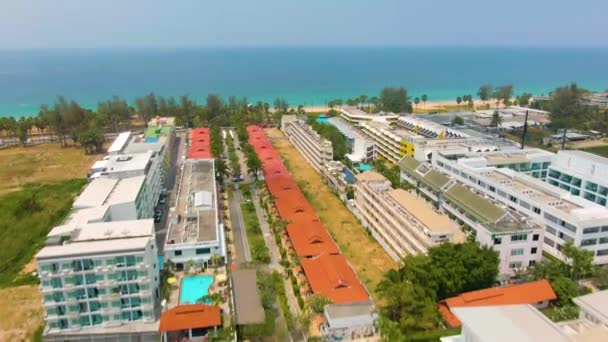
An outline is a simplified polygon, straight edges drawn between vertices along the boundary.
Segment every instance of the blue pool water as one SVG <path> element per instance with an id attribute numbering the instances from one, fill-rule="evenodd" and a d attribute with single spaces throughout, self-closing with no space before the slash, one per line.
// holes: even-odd
<path id="1" fill-rule="evenodd" d="M 158 142 L 158 138 L 156 137 L 148 137 L 150 138 L 146 138 L 145 141 L 147 143 L 154 143 Z"/>
<path id="2" fill-rule="evenodd" d="M 349 169 L 345 167 L 342 171 L 344 173 L 346 182 L 349 184 L 355 184 L 355 178 L 353 174 Z"/>
<path id="3" fill-rule="evenodd" d="M 180 304 L 191 304 L 195 303 L 202 297 L 208 295 L 208 290 L 210 286 L 213 282 L 213 276 L 205 275 L 200 276 L 192 276 L 186 277 L 182 280 L 181 284 L 180 293 Z"/>
<path id="4" fill-rule="evenodd" d="M 327 124 L 329 123 L 327 119 L 327 116 L 326 116 L 322 114 L 320 115 L 316 118 L 316 122 L 320 124 Z"/>
<path id="5" fill-rule="evenodd" d="M 372 169 L 372 166 L 368 164 L 362 164 L 359 166 L 359 170 L 363 172 L 364 171 L 368 171 Z"/>

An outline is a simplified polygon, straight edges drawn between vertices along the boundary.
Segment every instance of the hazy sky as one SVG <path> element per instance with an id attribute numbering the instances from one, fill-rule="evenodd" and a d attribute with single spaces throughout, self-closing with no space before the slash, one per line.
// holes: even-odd
<path id="1" fill-rule="evenodd" d="M 141 47 L 220 46 L 381 45 L 406 45 L 581 46 L 608 46 L 608 0 L 504 0 L 367 0 L 178 0 L 174 1 L 138 0 L 0 0 L 0 48 L 65 47 Z"/>

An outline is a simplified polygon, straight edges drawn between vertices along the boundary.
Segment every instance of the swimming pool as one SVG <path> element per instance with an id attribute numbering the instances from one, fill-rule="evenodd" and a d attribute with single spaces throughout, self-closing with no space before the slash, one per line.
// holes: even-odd
<path id="1" fill-rule="evenodd" d="M 191 304 L 195 303 L 202 297 L 207 296 L 210 285 L 214 282 L 214 277 L 209 275 L 202 275 L 200 276 L 192 276 L 186 277 L 182 280 L 180 290 L 180 304 Z"/>

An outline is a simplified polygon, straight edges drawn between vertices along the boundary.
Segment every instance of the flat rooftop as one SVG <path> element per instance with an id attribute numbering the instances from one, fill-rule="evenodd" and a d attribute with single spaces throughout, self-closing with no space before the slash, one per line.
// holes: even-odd
<path id="1" fill-rule="evenodd" d="M 425 139 L 424 137 L 406 129 L 396 127 L 392 126 L 386 122 L 375 122 L 369 122 L 361 123 L 361 127 L 368 130 L 373 133 L 377 135 L 382 135 L 386 136 L 399 143 L 403 140 L 412 140 L 417 139 L 421 140 Z"/>
<path id="2" fill-rule="evenodd" d="M 73 204 L 73 209 L 89 208 L 103 205 L 106 200 L 116 185 L 120 181 L 117 179 L 104 177 L 100 177 L 94 179 L 89 183 L 75 200 Z"/>
<path id="3" fill-rule="evenodd" d="M 400 124 L 411 129 L 416 133 L 430 138 L 435 138 L 440 137 L 449 138 L 456 137 L 460 138 L 464 138 L 468 137 L 468 135 L 459 131 L 429 120 L 421 118 L 416 115 L 405 115 L 399 117 L 397 121 Z"/>
<path id="4" fill-rule="evenodd" d="M 452 309 L 457 317 L 462 321 L 464 326 L 470 331 L 481 341 L 508 342 L 516 341 L 521 342 L 534 342 L 541 341 L 564 342 L 571 341 L 569 337 L 554 323 L 547 318 L 539 311 L 530 305 L 509 305 L 505 306 L 469 307 Z"/>
<path id="5" fill-rule="evenodd" d="M 595 315 L 602 318 L 604 322 L 608 322 L 608 290 L 594 292 L 586 295 L 585 295 L 574 298 L 574 302 L 578 305 L 586 310 L 592 311 Z"/>
<path id="6" fill-rule="evenodd" d="M 401 208 L 394 208 L 398 210 L 406 210 L 419 221 L 425 225 L 430 230 L 437 233 L 454 233 L 455 237 L 460 231 L 458 225 L 447 216 L 443 214 L 439 214 L 432 209 L 425 199 L 416 196 L 402 189 L 394 189 L 387 192 L 388 196 L 398 203 Z"/>
<path id="7" fill-rule="evenodd" d="M 371 114 L 364 111 L 356 107 L 349 106 L 347 107 L 341 107 L 340 112 L 344 115 L 350 117 L 367 120 L 373 120 L 383 118 L 393 119 L 398 117 L 398 115 L 394 113 L 385 113 L 383 112 Z"/>
<path id="8" fill-rule="evenodd" d="M 123 132 L 118 135 L 108 150 L 108 153 L 117 153 L 121 151 L 122 150 L 129 139 L 131 133 L 132 132 L 128 131 L 127 132 Z"/>
<path id="9" fill-rule="evenodd" d="M 130 202 L 135 202 L 139 193 L 145 182 L 146 177 L 147 176 L 143 175 L 121 179 L 113 188 L 106 200 L 103 204 L 108 205 Z"/>
<path id="10" fill-rule="evenodd" d="M 127 172 L 140 172 L 145 173 L 150 162 L 152 158 L 153 152 L 147 151 L 143 153 L 133 153 L 116 155 L 110 156 L 106 165 L 104 172 L 110 174 L 114 173 Z"/>
<path id="11" fill-rule="evenodd" d="M 174 223 L 171 224 L 167 237 L 167 241 L 173 241 L 175 243 L 179 243 L 203 241 L 214 241 L 218 239 L 218 230 L 217 205 L 214 164 L 213 160 L 188 160 L 184 165 L 183 172 L 179 186 L 179 192 L 174 217 L 170 218 Z"/>
<path id="12" fill-rule="evenodd" d="M 143 220 L 138 220 L 92 223 L 83 224 L 55 235 L 48 235 L 51 236 L 63 235 L 68 239 L 58 244 L 48 245 L 41 249 L 36 256 L 37 259 L 43 259 L 74 256 L 81 255 L 93 255 L 135 250 L 144 249 L 154 237 L 154 224 L 152 219 L 147 219 Z"/>

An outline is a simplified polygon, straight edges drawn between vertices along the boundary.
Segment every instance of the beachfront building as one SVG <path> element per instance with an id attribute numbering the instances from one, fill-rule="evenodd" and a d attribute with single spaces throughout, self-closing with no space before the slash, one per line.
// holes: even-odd
<path id="1" fill-rule="evenodd" d="M 498 168 L 494 166 L 481 167 L 471 164 L 463 163 L 453 156 L 440 153 L 434 153 L 432 161 L 432 166 L 442 173 L 450 175 L 453 179 L 510 209 L 525 215 L 544 227 L 544 241 L 543 250 L 556 257 L 562 258 L 561 248 L 568 241 L 577 246 L 593 252 L 595 264 L 608 264 L 608 209 L 581 197 L 575 196 L 564 190 L 537 179 L 508 168 Z"/>
<path id="2" fill-rule="evenodd" d="M 377 172 L 367 171 L 356 175 L 355 200 L 357 211 L 363 224 L 393 259 L 398 260 L 409 254 L 427 253 L 428 248 L 448 241 L 456 243 L 464 242 L 465 236 L 456 223 L 449 219 L 447 215 L 437 213 L 425 200 L 402 189 L 393 189 L 390 182 Z"/>
<path id="3" fill-rule="evenodd" d="M 72 216 L 65 225 L 54 228 L 49 234 L 45 245 L 36 256 L 47 325 L 44 332 L 45 341 L 113 339 L 136 337 L 143 338 L 153 338 L 158 336 L 155 312 L 159 287 L 158 272 L 153 219 L 89 223 L 88 220 L 100 220 L 90 209 L 84 209 L 76 217 Z"/>
<path id="4" fill-rule="evenodd" d="M 218 203 L 214 164 L 214 159 L 188 159 L 183 166 L 177 197 L 176 206 L 170 210 L 168 230 L 165 243 L 165 260 L 173 261 L 177 270 L 183 270 L 190 261 L 201 266 L 207 266 L 214 257 L 226 258 L 225 233 L 222 225 L 218 219 Z"/>
<path id="5" fill-rule="evenodd" d="M 377 121 L 379 120 L 387 122 L 392 122 L 396 120 L 400 115 L 393 113 L 387 113 L 383 112 L 371 114 L 364 111 L 356 107 L 352 107 L 341 107 L 339 111 L 340 113 L 340 117 L 348 123 L 356 125 L 365 122 Z"/>
<path id="6" fill-rule="evenodd" d="M 284 115 L 282 118 L 282 122 L 281 127 L 291 142 L 311 165 L 318 171 L 327 163 L 333 160 L 333 151 L 331 141 L 323 138 L 310 126 L 304 121 L 298 118 L 294 115 Z"/>
<path id="7" fill-rule="evenodd" d="M 608 289 L 603 291 L 599 291 L 574 298 L 573 301 L 580 309 L 580 319 L 588 321 L 594 325 L 601 326 L 608 330 Z"/>
<path id="8" fill-rule="evenodd" d="M 164 184 L 166 176 L 171 166 L 175 141 L 175 126 L 168 124 L 163 125 L 149 125 L 142 135 L 133 136 L 124 150 L 123 154 L 132 154 L 152 152 L 154 157 L 158 158 L 162 174 L 161 178 Z M 161 118 L 164 119 L 173 119 L 171 118 Z"/>
<path id="9" fill-rule="evenodd" d="M 583 151 L 571 150 L 559 150 L 549 169 L 546 181 L 551 184 L 567 191 L 574 195 L 582 197 L 588 200 L 599 204 L 605 207 L 608 206 L 608 158 L 603 157 Z"/>
<path id="10" fill-rule="evenodd" d="M 555 154 L 538 148 L 530 148 L 520 149 L 506 148 L 499 151 L 484 151 L 464 152 L 453 149 L 445 151 L 440 151 L 442 155 L 449 159 L 457 159 L 459 164 L 467 165 L 473 168 L 494 167 L 499 169 L 503 168 L 507 168 L 515 171 L 538 179 L 546 180 L 550 165 L 555 161 Z"/>
<path id="11" fill-rule="evenodd" d="M 374 141 L 374 153 L 375 157 L 380 157 L 392 163 L 396 164 L 403 156 L 408 155 L 413 156 L 416 144 L 425 140 L 425 138 L 408 130 L 392 126 L 388 122 L 376 121 L 371 121 L 367 122 L 361 122 L 358 126 L 368 137 Z"/>
<path id="12" fill-rule="evenodd" d="M 513 210 L 508 209 L 494 202 L 488 198 L 482 197 L 456 181 L 434 169 L 428 162 L 420 162 L 411 157 L 405 157 L 399 162 L 402 182 L 407 182 L 417 187 L 418 191 L 438 209 L 446 213 L 464 230 L 473 234 L 479 243 L 492 248 L 499 254 L 499 270 L 501 275 L 506 276 L 513 275 L 516 271 L 538 263 L 542 257 L 542 250 L 544 231 L 542 225 Z"/>
<path id="13" fill-rule="evenodd" d="M 374 142 L 356 129 L 350 124 L 340 117 L 332 117 L 327 119 L 327 123 L 332 125 L 340 131 L 345 138 L 345 139 L 349 153 L 344 156 L 353 163 L 367 163 L 374 159 Z"/>

